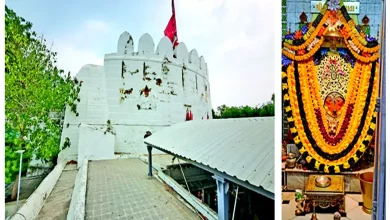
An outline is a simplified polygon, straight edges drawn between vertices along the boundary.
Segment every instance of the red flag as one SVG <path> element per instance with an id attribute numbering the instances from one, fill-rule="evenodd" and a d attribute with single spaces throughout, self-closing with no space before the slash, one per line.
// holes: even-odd
<path id="1" fill-rule="evenodd" d="M 175 48 L 178 44 L 177 29 L 176 24 L 175 11 L 174 4 L 174 0 L 172 0 L 172 15 L 164 31 L 164 35 L 168 37 L 171 41 L 173 44 L 173 48 Z"/>

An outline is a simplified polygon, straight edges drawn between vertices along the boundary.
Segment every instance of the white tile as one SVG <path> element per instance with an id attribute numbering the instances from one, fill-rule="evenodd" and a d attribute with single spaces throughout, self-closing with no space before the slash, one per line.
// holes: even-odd
<path id="1" fill-rule="evenodd" d="M 347 213 L 347 217 L 352 220 L 371 220 L 371 215 L 367 214 L 364 212 L 363 211 L 361 206 L 359 206 L 355 208 L 348 212 Z"/>
<path id="2" fill-rule="evenodd" d="M 296 204 L 295 202 L 291 202 L 288 204 L 283 204 L 282 207 L 282 220 L 289 220 L 294 218 L 295 217 L 295 213 L 296 207 L 295 209 Z"/>
<path id="3" fill-rule="evenodd" d="M 348 197 L 358 202 L 362 202 L 362 195 L 360 194 L 346 194 L 346 197 Z"/>
<path id="4" fill-rule="evenodd" d="M 352 210 L 357 207 L 358 207 L 358 201 L 355 200 L 347 196 L 345 196 L 345 211 L 348 212 Z"/>

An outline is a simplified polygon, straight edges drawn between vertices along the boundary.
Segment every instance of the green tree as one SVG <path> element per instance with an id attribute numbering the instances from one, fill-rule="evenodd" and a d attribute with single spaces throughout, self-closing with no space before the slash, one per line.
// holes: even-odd
<path id="1" fill-rule="evenodd" d="M 217 109 L 219 113 L 219 117 L 214 117 L 214 114 L 213 117 L 214 119 L 223 118 L 232 118 L 253 117 L 258 117 L 273 116 L 275 115 L 274 108 L 275 97 L 273 93 L 271 99 L 272 102 L 265 103 L 258 107 L 243 106 L 237 107 L 231 106 L 233 107 L 229 107 L 225 105 L 220 105 L 222 106 L 217 107 Z"/>
<path id="2" fill-rule="evenodd" d="M 52 52 L 46 45 L 46 40 L 42 37 L 37 36 L 36 32 L 32 31 L 32 23 L 26 21 L 6 6 L 5 9 L 5 130 L 5 140 L 6 144 L 5 149 L 5 180 L 8 183 L 15 179 L 19 169 L 19 157 L 15 152 L 22 149 L 25 150 L 23 162 L 25 171 L 32 155 L 35 154 L 37 158 L 47 162 L 53 161 L 61 150 L 60 146 L 60 140 L 62 125 L 60 119 L 53 119 L 49 117 L 49 113 L 60 114 L 68 103 L 70 105 L 73 112 L 77 113 L 77 109 L 76 104 L 81 84 L 71 78 L 69 73 L 65 75 L 63 70 L 56 68 L 56 52 Z"/>
<path id="3" fill-rule="evenodd" d="M 219 117 L 220 116 L 216 114 L 213 108 L 212 111 L 212 118 L 214 119 L 218 119 Z"/>
<path id="4" fill-rule="evenodd" d="M 218 107 L 217 108 L 217 109 L 219 113 L 220 116 L 222 116 L 224 112 L 228 107 L 226 105 L 222 105 Z"/>

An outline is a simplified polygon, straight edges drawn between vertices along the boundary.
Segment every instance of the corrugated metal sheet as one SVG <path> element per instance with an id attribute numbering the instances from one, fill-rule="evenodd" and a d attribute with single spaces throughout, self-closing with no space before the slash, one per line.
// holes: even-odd
<path id="1" fill-rule="evenodd" d="M 274 117 L 263 117 L 261 118 L 223 119 L 213 120 L 191 121 L 176 124 L 162 130 L 145 139 L 145 143 L 158 147 L 177 155 L 210 167 L 240 180 L 248 182 L 257 187 L 261 187 L 274 194 Z"/>

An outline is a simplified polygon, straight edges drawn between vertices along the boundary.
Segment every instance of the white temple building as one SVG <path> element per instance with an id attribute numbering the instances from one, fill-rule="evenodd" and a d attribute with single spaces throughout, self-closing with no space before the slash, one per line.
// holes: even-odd
<path id="1" fill-rule="evenodd" d="M 143 139 L 147 131 L 153 133 L 179 122 L 185 121 L 187 112 L 191 112 L 194 120 L 205 120 L 212 119 L 209 77 L 206 63 L 203 57 L 199 57 L 195 48 L 189 52 L 185 44 L 181 42 L 174 50 L 171 41 L 166 37 L 162 37 L 156 48 L 152 38 L 149 34 L 145 34 L 139 39 L 137 52 L 134 48 L 134 40 L 128 32 L 124 32 L 119 38 L 117 52 L 105 55 L 104 66 L 92 65 L 84 65 L 76 76 L 77 80 L 83 83 L 79 94 L 80 101 L 77 105 L 78 116 L 67 108 L 65 113 L 64 126 L 61 140 L 62 144 L 68 139 L 72 145 L 60 152 L 59 160 L 79 160 L 87 156 L 91 159 L 112 159 L 117 154 L 146 154 L 147 152 Z"/>

